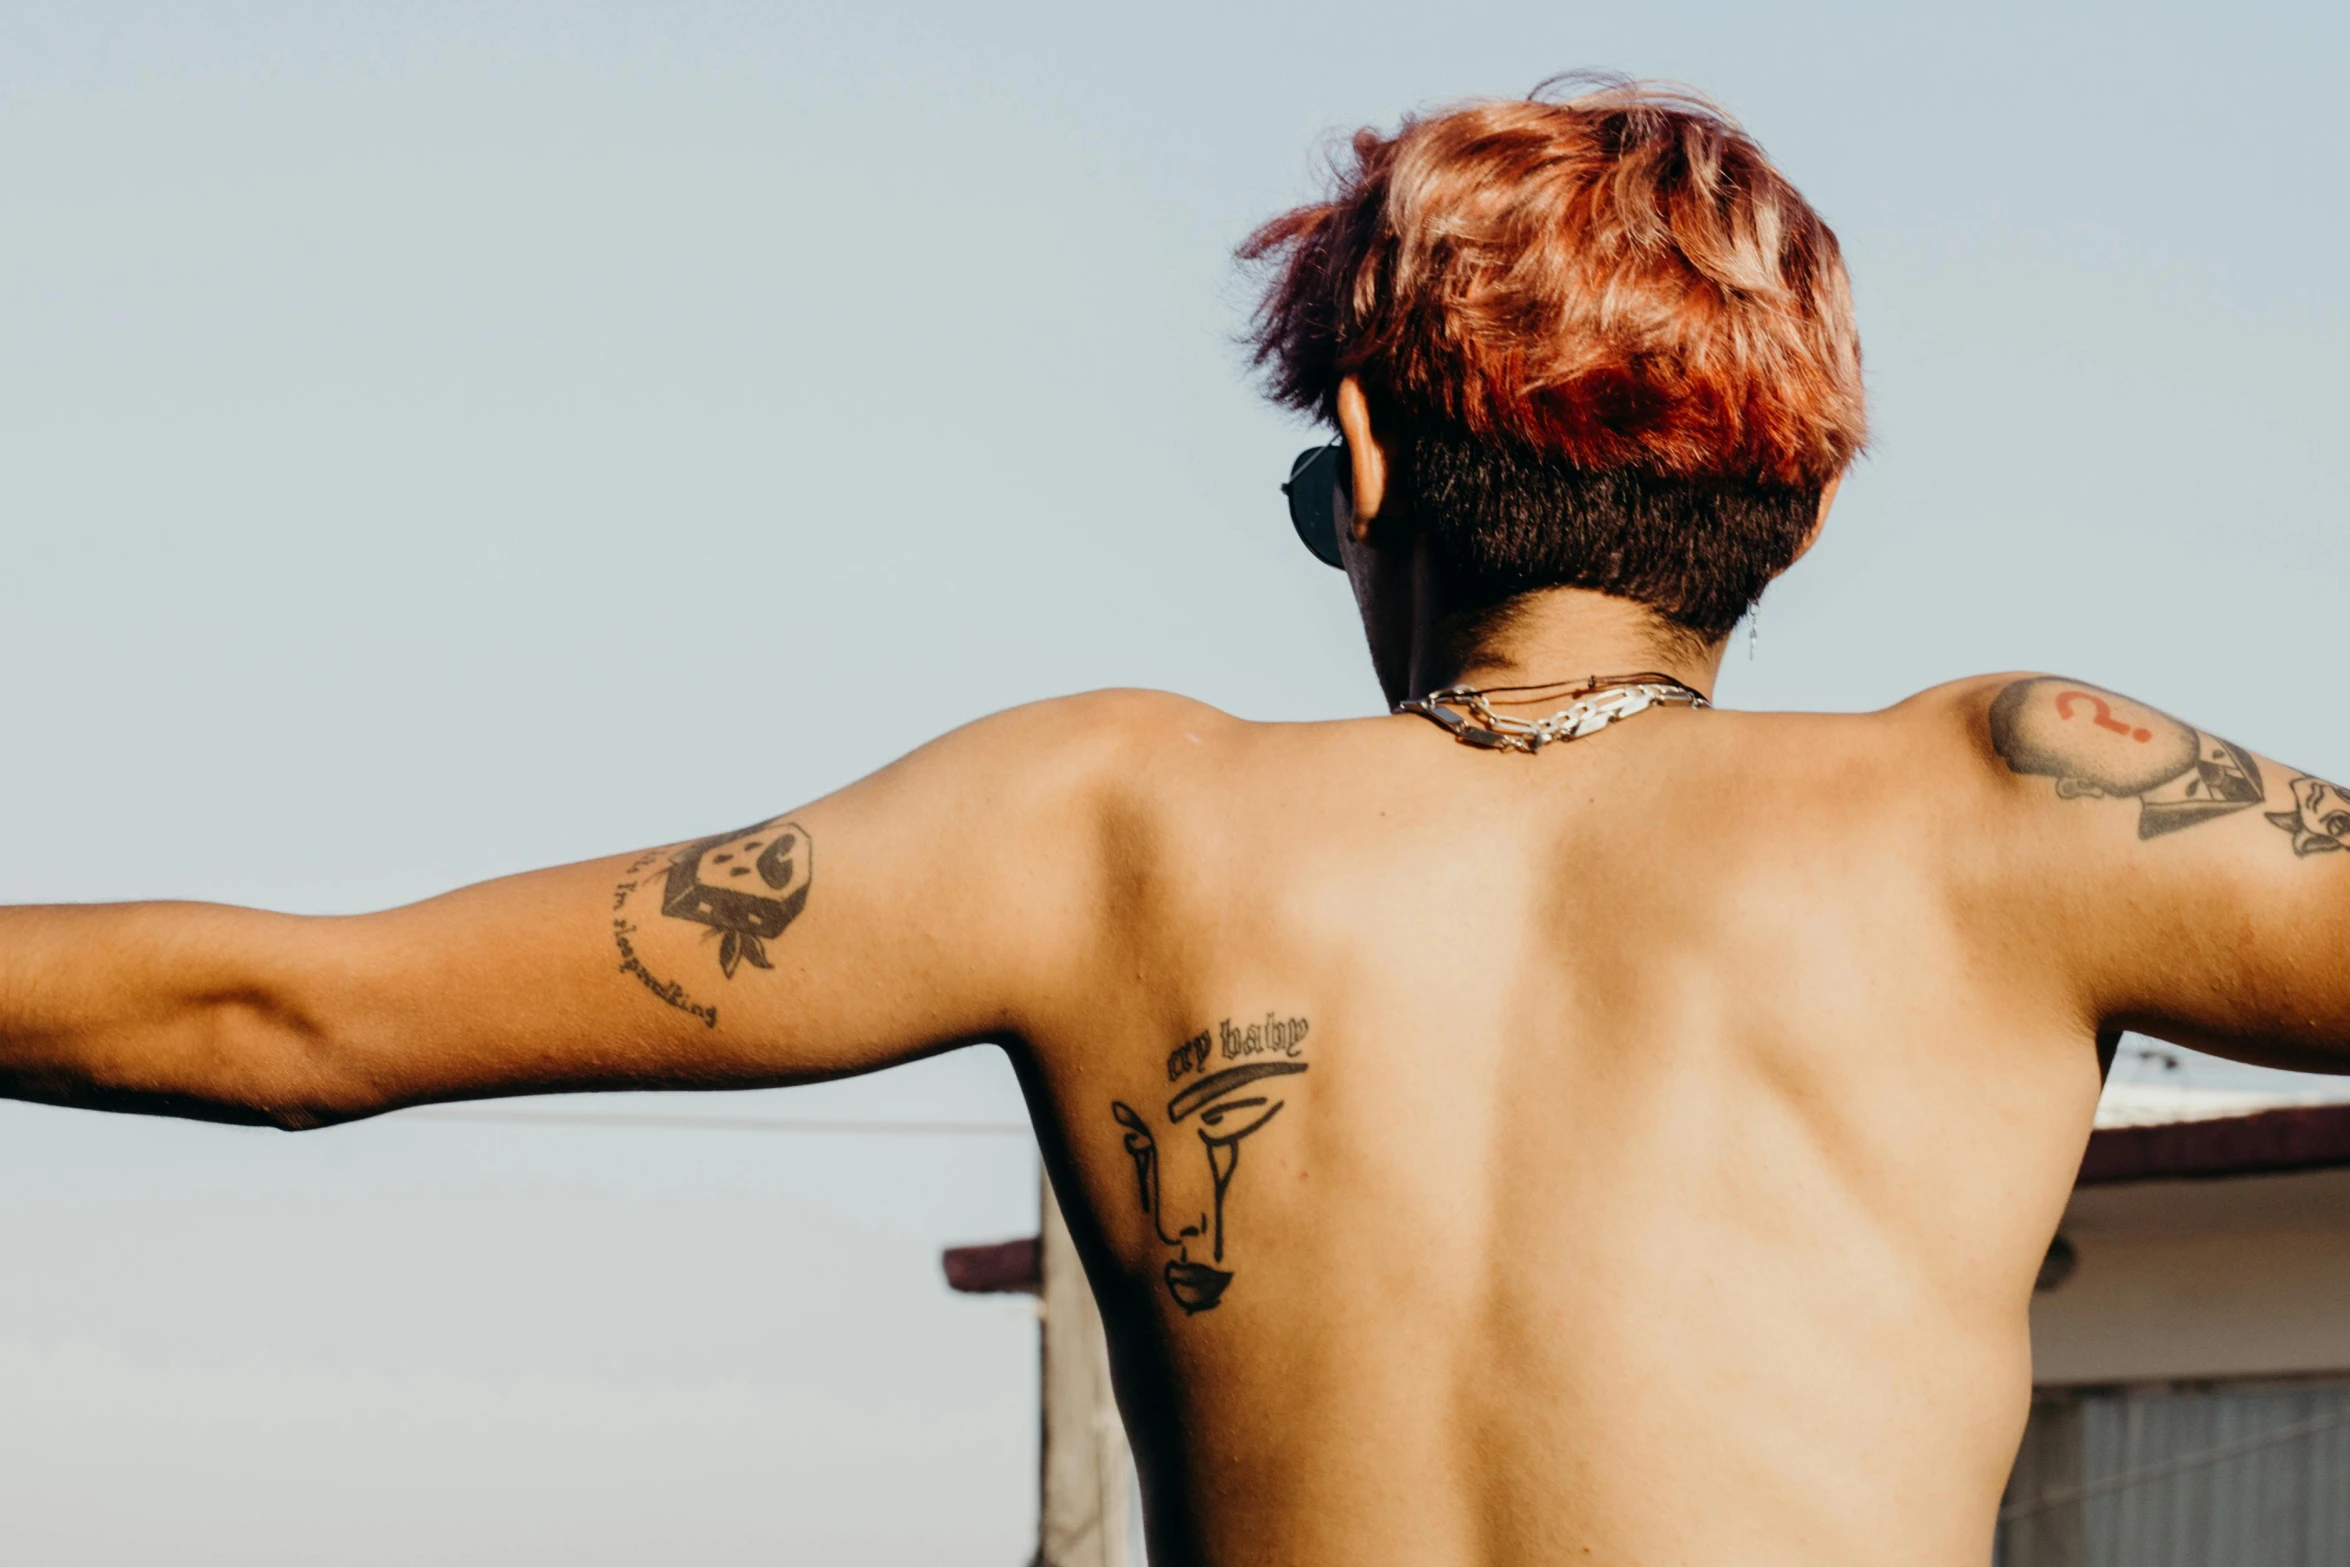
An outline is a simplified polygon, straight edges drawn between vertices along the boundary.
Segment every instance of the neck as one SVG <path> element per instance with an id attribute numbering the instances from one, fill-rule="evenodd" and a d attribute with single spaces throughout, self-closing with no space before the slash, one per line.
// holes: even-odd
<path id="1" fill-rule="evenodd" d="M 1554 588 L 1525 596 L 1486 617 L 1447 613 L 1431 602 L 1415 619 L 1406 695 L 1417 695 L 1458 683 L 1482 688 L 1556 682 L 1579 684 L 1591 678 L 1652 671 L 1666 675 L 1711 698 L 1726 644 L 1705 644 L 1638 603 L 1584 589 Z"/>

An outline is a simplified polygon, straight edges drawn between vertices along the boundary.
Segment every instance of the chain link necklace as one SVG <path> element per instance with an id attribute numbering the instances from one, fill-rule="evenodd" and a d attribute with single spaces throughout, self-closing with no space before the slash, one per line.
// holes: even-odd
<path id="1" fill-rule="evenodd" d="M 1653 671 L 1619 676 L 1590 676 L 1578 686 L 1561 683 L 1480 689 L 1458 684 L 1396 704 L 1394 713 L 1413 713 L 1435 722 L 1461 743 L 1481 749 L 1535 753 L 1548 744 L 1582 739 L 1616 722 L 1659 705 L 1706 709 L 1712 705 L 1702 693 L 1667 675 Z M 1550 691 L 1570 699 L 1565 707 L 1542 718 L 1517 718 L 1495 712 L 1488 698 L 1513 693 Z"/>

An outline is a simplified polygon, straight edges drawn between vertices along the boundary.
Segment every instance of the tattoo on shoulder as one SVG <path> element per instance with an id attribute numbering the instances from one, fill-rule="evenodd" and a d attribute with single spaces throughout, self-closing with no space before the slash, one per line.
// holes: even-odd
<path id="1" fill-rule="evenodd" d="M 2261 804 L 2266 789 L 2256 760 L 2241 748 L 2120 695 L 2076 682 L 2043 677 L 2014 682 L 2002 690 L 1990 709 L 1992 745 L 2014 773 L 2053 778 L 2059 798 L 2134 798 L 2140 802 L 2138 837 L 2148 840 Z"/>
<path id="2" fill-rule="evenodd" d="M 715 1028 L 717 1007 L 697 1001 L 675 978 L 661 978 L 645 965 L 632 938 L 642 934 L 645 921 L 655 917 L 699 924 L 716 943 L 716 961 L 721 976 L 731 981 L 740 965 L 772 969 L 765 944 L 780 936 L 805 908 L 812 883 L 812 840 L 804 827 L 782 818 L 773 818 L 750 827 L 697 840 L 674 850 L 651 850 L 631 862 L 614 892 L 612 927 L 622 973 L 633 975 L 655 998 Z"/>
<path id="3" fill-rule="evenodd" d="M 1177 1087 L 1164 1106 L 1163 1122 L 1118 1099 L 1110 1104 L 1111 1119 L 1123 1130 L 1123 1148 L 1132 1165 L 1138 1202 L 1161 1244 L 1175 1250 L 1160 1274 L 1170 1297 L 1187 1317 L 1216 1307 L 1234 1280 L 1227 1262 L 1227 1201 L 1239 1160 L 1239 1143 L 1267 1126 L 1288 1101 L 1284 1081 L 1309 1070 L 1303 1055 L 1310 1024 L 1306 1018 L 1268 1014 L 1236 1025 L 1229 1017 L 1178 1044 L 1167 1057 L 1167 1082 Z M 1218 1058 L 1230 1064 L 1209 1072 L 1210 1061 Z"/>
<path id="4" fill-rule="evenodd" d="M 2296 777 L 2290 786 L 2294 809 L 2266 814 L 2267 821 L 2292 836 L 2292 848 L 2301 857 L 2350 848 L 2350 791 L 2318 778 L 2306 775 Z"/>

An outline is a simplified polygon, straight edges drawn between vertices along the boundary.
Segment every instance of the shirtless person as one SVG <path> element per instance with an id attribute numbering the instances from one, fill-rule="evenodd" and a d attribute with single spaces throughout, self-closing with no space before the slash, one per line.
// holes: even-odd
<path id="1" fill-rule="evenodd" d="M 1007 1046 L 1105 1312 L 1159 1564 L 1445 1567 L 1538 1563 L 1980 1567 L 2027 1408 L 2027 1303 L 2090 1128 L 2104 1046 L 2126 1027 L 2247 1059 L 2329 1069 L 2350 1054 L 2350 798 L 2126 697 L 2063 679 L 1993 675 L 1857 717 L 1705 711 L 1727 632 L 1811 540 L 1864 433 L 1856 338 L 1836 239 L 1744 134 L 1702 104 L 1618 87 L 1572 101 L 1489 103 L 1359 138 L 1329 200 L 1274 221 L 1248 247 L 1271 280 L 1257 338 L 1280 398 L 1329 418 L 1344 440 L 1292 485 L 1301 534 L 1345 567 L 1390 702 L 1454 687 L 1526 687 L 1361 721 L 1255 725 L 1165 694 L 1090 694 L 992 716 L 835 795 L 710 839 L 502 880 L 368 917 L 310 919 L 192 904 L 0 912 L 0 1082 L 25 1099 L 308 1128 L 438 1100 L 562 1090 L 774 1086 L 866 1071 L 978 1040 Z"/>

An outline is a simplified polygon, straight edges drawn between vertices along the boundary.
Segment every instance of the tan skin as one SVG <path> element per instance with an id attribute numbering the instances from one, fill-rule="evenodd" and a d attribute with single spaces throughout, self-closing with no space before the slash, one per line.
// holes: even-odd
<path id="1" fill-rule="evenodd" d="M 993 716 L 781 821 L 705 842 L 518 876 L 363 918 L 305 919 L 192 904 L 0 910 L 0 1085 L 20 1097 L 310 1127 L 435 1100 L 560 1089 L 787 1084 L 858 1072 L 983 1039 L 1008 1045 L 1106 1311 L 1160 1564 L 1981 1564 L 2027 1406 L 2027 1301 L 2092 1121 L 2102 1032 L 2126 1026 L 2246 1058 L 2339 1070 L 2350 1053 L 2350 799 L 2110 692 L 1990 676 L 1854 717 L 1661 710 L 1536 756 L 1471 751 L 1416 717 L 1262 726 L 1155 693 L 1092 694 Z M 1708 689 L 1721 647 L 1690 654 L 1639 608 L 1584 592 L 1547 592 L 1464 657 L 1385 493 L 1383 448 L 1350 392 L 1356 519 L 1344 546 L 1378 667 L 1392 692 L 1447 680 L 1664 667 Z"/>

